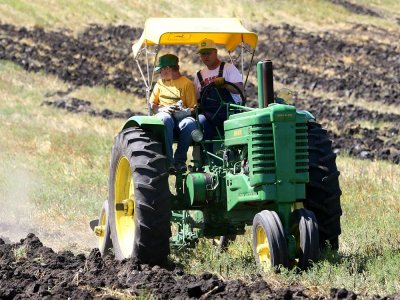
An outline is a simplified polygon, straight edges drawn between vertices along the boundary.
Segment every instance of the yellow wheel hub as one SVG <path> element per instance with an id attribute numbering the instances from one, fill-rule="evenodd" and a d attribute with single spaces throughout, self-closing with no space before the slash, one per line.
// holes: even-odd
<path id="1" fill-rule="evenodd" d="M 134 184 L 129 161 L 126 156 L 122 156 L 119 160 L 116 170 L 114 186 L 115 195 L 114 196 L 115 201 L 114 205 L 115 209 L 116 231 L 117 232 L 118 242 L 125 258 L 130 257 L 132 253 L 135 236 L 135 213 L 134 208 L 135 204 L 134 191 Z M 117 209 L 117 207 L 123 207 L 123 209 Z"/>
<path id="2" fill-rule="evenodd" d="M 98 236 L 99 238 L 104 237 L 104 231 L 105 227 L 103 226 L 96 226 L 94 229 L 94 231 L 97 237 Z"/>
<path id="3" fill-rule="evenodd" d="M 127 199 L 122 201 L 122 204 L 123 202 L 125 216 L 133 216 L 134 210 L 134 201 L 131 199 Z"/>
<path id="4" fill-rule="evenodd" d="M 271 267 L 271 255 L 267 236 L 265 230 L 260 226 L 258 226 L 256 230 L 256 252 L 258 256 L 260 265 L 261 265 L 264 270 L 269 270 Z"/>

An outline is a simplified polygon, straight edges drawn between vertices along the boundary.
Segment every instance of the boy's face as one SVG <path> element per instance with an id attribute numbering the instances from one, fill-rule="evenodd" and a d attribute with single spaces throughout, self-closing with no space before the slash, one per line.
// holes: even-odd
<path id="1" fill-rule="evenodd" d="M 163 66 L 160 70 L 160 74 L 162 79 L 165 80 L 171 80 L 172 78 L 172 69 L 168 66 L 164 67 Z"/>

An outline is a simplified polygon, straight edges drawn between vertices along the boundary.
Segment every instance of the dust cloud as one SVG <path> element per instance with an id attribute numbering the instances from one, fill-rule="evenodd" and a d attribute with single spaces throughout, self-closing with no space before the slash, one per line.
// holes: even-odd
<path id="1" fill-rule="evenodd" d="M 44 242 L 56 251 L 65 250 L 89 252 L 90 249 L 97 246 L 97 240 L 91 231 L 88 224 L 76 224 L 77 227 L 71 228 L 64 224 L 65 220 L 60 222 L 49 216 L 46 220 L 43 216 L 45 213 L 43 206 L 39 206 L 34 202 L 39 201 L 37 197 L 41 186 L 40 177 L 25 167 L 20 165 L 9 166 L 9 162 L 1 158 L 0 163 L 0 238 L 8 242 L 18 242 L 32 233 L 39 237 Z"/>
<path id="2" fill-rule="evenodd" d="M 32 194 L 38 186 L 38 184 L 31 173 L 25 169 L 18 166 L 12 166 L 12 167 L 2 164 L 0 170 L 2 171 L 0 177 L 0 236 L 8 239 L 14 243 L 22 238 L 25 238 L 28 233 L 38 233 L 33 222 L 33 215 L 35 211 L 35 206 L 32 201 Z"/>

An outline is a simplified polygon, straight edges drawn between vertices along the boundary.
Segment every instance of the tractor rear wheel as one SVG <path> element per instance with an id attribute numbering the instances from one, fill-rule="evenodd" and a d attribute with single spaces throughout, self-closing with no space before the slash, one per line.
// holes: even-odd
<path id="1" fill-rule="evenodd" d="M 265 271 L 272 268 L 276 270 L 279 266 L 288 267 L 288 253 L 287 244 L 281 222 L 277 214 L 273 211 L 263 210 L 255 215 L 252 228 L 253 246 L 253 251 L 257 264 Z"/>
<path id="2" fill-rule="evenodd" d="M 342 212 L 340 201 L 341 192 L 338 178 L 340 173 L 337 169 L 336 162 L 336 155 L 332 149 L 332 143 L 328 136 L 327 131 L 321 128 L 321 124 L 311 121 L 308 124 L 309 163 L 309 170 L 310 180 L 306 187 L 306 199 L 304 203 L 305 208 L 311 210 L 315 215 L 317 219 L 319 230 L 319 237 L 320 247 L 325 248 L 328 242 L 332 248 L 337 250 L 339 246 L 338 239 L 341 232 L 340 219 Z"/>
<path id="3" fill-rule="evenodd" d="M 101 231 L 100 236 L 99 234 L 98 244 L 99 250 L 102 256 L 104 256 L 112 254 L 112 250 L 113 246 L 112 247 L 111 232 L 109 222 L 109 211 L 108 200 L 104 201 L 100 213 L 98 225 Z"/>
<path id="4" fill-rule="evenodd" d="M 162 144 L 141 128 L 129 128 L 122 131 L 115 139 L 110 167 L 109 188 L 109 199 L 111 235 L 116 259 L 122 259 L 135 256 L 141 263 L 160 264 L 165 262 L 169 253 L 170 222 L 171 213 L 169 199 L 168 174 L 166 168 L 166 158 L 162 153 Z"/>
<path id="5" fill-rule="evenodd" d="M 294 236 L 296 241 L 296 252 L 298 253 L 298 257 L 297 266 L 302 270 L 307 270 L 313 262 L 316 262 L 319 258 L 319 237 L 318 226 L 316 218 L 313 212 L 307 209 L 301 208 L 302 209 L 295 210 L 292 215 L 292 219 L 291 232 Z"/>

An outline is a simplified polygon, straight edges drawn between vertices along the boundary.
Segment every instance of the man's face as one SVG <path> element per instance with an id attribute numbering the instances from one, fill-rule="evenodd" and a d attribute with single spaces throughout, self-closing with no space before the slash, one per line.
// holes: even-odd
<path id="1" fill-rule="evenodd" d="M 214 67 L 216 63 L 218 60 L 217 54 L 217 50 L 215 49 L 210 49 L 212 50 L 207 50 L 201 53 L 200 55 L 203 62 L 207 67 Z"/>

